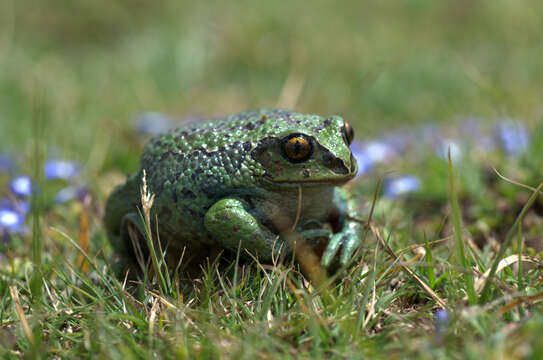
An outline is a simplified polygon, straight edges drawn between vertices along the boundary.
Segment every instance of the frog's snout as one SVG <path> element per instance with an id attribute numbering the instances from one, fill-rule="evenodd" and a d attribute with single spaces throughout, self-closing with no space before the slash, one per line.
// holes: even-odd
<path id="1" fill-rule="evenodd" d="M 357 174 L 358 170 L 357 162 L 352 153 L 351 152 L 350 159 L 350 172 L 353 176 Z"/>

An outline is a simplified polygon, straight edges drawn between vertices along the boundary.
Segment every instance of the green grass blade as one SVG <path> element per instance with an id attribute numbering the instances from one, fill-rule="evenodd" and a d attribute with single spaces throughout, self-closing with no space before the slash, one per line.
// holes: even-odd
<path id="1" fill-rule="evenodd" d="M 461 215 L 455 184 L 453 167 L 449 148 L 448 158 L 449 180 L 450 200 L 454 232 L 457 246 L 457 253 L 461 267 L 465 270 L 465 274 L 463 276 L 465 280 L 465 287 L 470 304 L 475 304 L 477 301 L 477 297 L 474 285 L 474 280 L 469 262 L 465 255 L 464 242 L 462 232 Z"/>
<path id="2" fill-rule="evenodd" d="M 527 212 L 533 204 L 538 197 L 540 193 L 543 188 L 543 183 L 541 183 L 535 190 L 526 203 L 517 217 L 514 223 L 508 232 L 506 236 L 505 240 L 501 246 L 499 251 L 493 263 L 489 274 L 485 282 L 483 289 L 481 293 L 480 302 L 484 303 L 488 301 L 490 293 L 490 285 L 495 274 L 499 263 L 504 256 L 507 249 L 510 245 L 515 234 L 515 231 L 522 221 Z"/>

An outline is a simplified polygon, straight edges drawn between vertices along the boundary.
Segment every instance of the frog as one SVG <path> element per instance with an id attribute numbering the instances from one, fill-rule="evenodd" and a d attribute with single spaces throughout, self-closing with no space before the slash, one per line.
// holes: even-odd
<path id="1" fill-rule="evenodd" d="M 143 181 L 154 198 L 151 210 L 152 231 L 156 234 L 171 266 L 182 257 L 187 261 L 202 262 L 212 254 L 223 251 L 246 254 L 263 262 L 272 262 L 281 254 L 293 254 L 293 246 L 285 235 L 294 230 L 315 252 L 319 252 L 322 267 L 329 268 L 334 264 L 347 265 L 361 242 L 361 224 L 358 201 L 342 186 L 356 176 L 358 167 L 350 148 L 355 133 L 350 124 L 337 115 L 327 117 L 280 109 L 257 109 L 217 119 L 197 122 L 174 129 L 150 139 L 144 148 L 139 171 L 128 177 L 125 183 L 117 186 L 107 198 L 104 219 L 106 230 L 114 251 L 119 257 L 134 259 L 134 247 L 147 249 L 146 230 L 142 216 L 141 190 Z M 139 240 L 134 244 L 134 233 Z"/>

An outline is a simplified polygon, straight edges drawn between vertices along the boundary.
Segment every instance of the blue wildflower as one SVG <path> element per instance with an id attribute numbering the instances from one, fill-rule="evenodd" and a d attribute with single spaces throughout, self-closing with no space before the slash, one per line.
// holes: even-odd
<path id="1" fill-rule="evenodd" d="M 9 208 L 0 208 L 0 229 L 5 230 L 9 232 L 22 232 L 23 228 L 22 225 L 24 221 L 24 216 L 13 209 Z"/>
<path id="2" fill-rule="evenodd" d="M 384 181 L 384 195 L 389 198 L 395 198 L 401 195 L 409 193 L 418 191 L 421 185 L 420 181 L 417 177 L 410 175 L 403 175 L 393 178 L 389 178 Z"/>
<path id="3" fill-rule="evenodd" d="M 511 119 L 506 119 L 499 124 L 496 130 L 498 141 L 506 154 L 513 156 L 517 156 L 525 152 L 528 148 L 530 141 L 529 133 L 523 124 L 516 122 Z"/>
<path id="4" fill-rule="evenodd" d="M 434 146 L 434 150 L 436 155 L 441 159 L 448 160 L 448 155 L 450 150 L 450 157 L 453 162 L 461 159 L 463 152 L 462 147 L 459 142 L 452 139 L 445 138 L 437 141 Z"/>
<path id="5" fill-rule="evenodd" d="M 167 132 L 167 131 L 176 127 L 175 123 L 171 117 L 161 113 L 153 112 L 145 112 L 138 114 L 137 119 L 136 130 L 139 134 L 144 135 L 154 135 Z"/>
<path id="6" fill-rule="evenodd" d="M 54 198 L 54 202 L 58 204 L 63 204 L 76 198 L 78 201 L 83 201 L 85 197 L 88 193 L 88 188 L 81 186 L 69 186 L 62 189 L 56 194 Z"/>
<path id="7" fill-rule="evenodd" d="M 59 179 L 68 180 L 72 179 L 78 176 L 80 171 L 81 166 L 76 162 L 72 161 L 50 160 L 45 163 L 44 171 L 45 169 L 45 179 L 50 180 Z"/>
<path id="8" fill-rule="evenodd" d="M 28 232 L 28 229 L 24 225 L 26 215 L 29 211 L 29 205 L 27 201 L 23 200 L 17 200 L 5 198 L 0 198 L 0 233 L 2 236 L 4 242 L 9 242 L 10 238 L 10 234 L 20 234 Z"/>
<path id="9" fill-rule="evenodd" d="M 435 323 L 436 332 L 440 335 L 441 335 L 446 331 L 448 326 L 450 322 L 450 318 L 449 314 L 446 310 L 442 309 L 438 309 L 434 314 L 434 325 Z"/>
<path id="10" fill-rule="evenodd" d="M 368 142 L 364 147 L 364 150 L 369 158 L 375 163 L 379 163 L 387 161 L 395 155 L 394 149 L 388 143 L 378 140 Z"/>
<path id="11" fill-rule="evenodd" d="M 12 179 L 9 184 L 9 188 L 12 193 L 18 196 L 23 197 L 30 197 L 32 194 L 32 182 L 30 177 L 26 175 L 21 175 Z"/>
<path id="12" fill-rule="evenodd" d="M 371 171 L 374 165 L 373 161 L 363 147 L 359 143 L 355 141 L 350 146 L 350 148 L 354 158 L 356 159 L 358 167 L 358 171 L 357 176 L 363 175 Z"/>

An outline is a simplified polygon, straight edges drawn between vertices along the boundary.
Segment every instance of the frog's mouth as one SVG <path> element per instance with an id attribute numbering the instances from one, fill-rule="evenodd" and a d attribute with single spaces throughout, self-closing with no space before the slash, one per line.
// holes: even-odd
<path id="1" fill-rule="evenodd" d="M 330 178 L 310 179 L 294 180 L 296 181 L 286 179 L 276 180 L 269 178 L 267 180 L 272 183 L 284 185 L 294 185 L 292 186 L 301 185 L 332 185 L 337 186 L 342 185 L 346 183 L 353 178 L 354 178 L 355 174 L 352 174 L 348 176 L 344 176 L 340 178 Z"/>
<path id="2" fill-rule="evenodd" d="M 264 177 L 268 182 L 284 186 L 299 186 L 297 185 L 306 186 L 317 186 L 321 185 L 332 186 L 339 186 L 345 184 L 356 176 L 357 170 L 356 162 L 353 167 L 352 165 L 350 171 L 346 173 L 336 173 L 329 170 L 325 172 L 321 171 L 315 172 L 308 168 L 305 168 L 291 177 L 277 178 L 270 175 Z"/>

